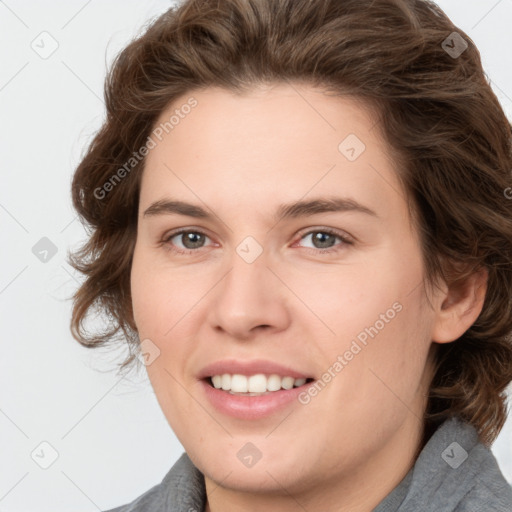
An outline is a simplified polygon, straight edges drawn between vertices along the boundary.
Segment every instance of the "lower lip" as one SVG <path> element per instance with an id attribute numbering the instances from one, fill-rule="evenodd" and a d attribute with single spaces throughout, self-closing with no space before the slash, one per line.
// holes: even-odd
<path id="1" fill-rule="evenodd" d="M 282 389 L 265 395 L 255 396 L 250 396 L 234 395 L 213 387 L 203 379 L 201 382 L 206 396 L 215 409 L 224 414 L 234 417 L 247 420 L 255 420 L 269 416 L 293 404 L 299 405 L 298 396 L 308 388 L 314 381 L 298 387 L 287 390 Z"/>

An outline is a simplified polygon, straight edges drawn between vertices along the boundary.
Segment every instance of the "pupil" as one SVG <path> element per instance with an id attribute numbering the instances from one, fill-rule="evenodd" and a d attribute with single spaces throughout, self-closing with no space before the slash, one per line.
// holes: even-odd
<path id="1" fill-rule="evenodd" d="M 316 232 L 313 238 L 314 243 L 318 248 L 317 243 L 317 241 L 320 245 L 319 249 L 320 248 L 324 248 L 333 246 L 331 245 L 333 244 L 328 242 L 334 242 L 334 235 L 328 233 L 320 232 Z"/>
<path id="2" fill-rule="evenodd" d="M 200 247 L 202 242 L 204 241 L 204 235 L 197 233 L 190 232 L 183 235 L 184 236 L 183 241 L 185 247 L 191 249 Z"/>

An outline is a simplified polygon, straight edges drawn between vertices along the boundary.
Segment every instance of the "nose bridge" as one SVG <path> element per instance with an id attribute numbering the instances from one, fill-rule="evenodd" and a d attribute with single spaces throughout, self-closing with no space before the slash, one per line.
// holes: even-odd
<path id="1" fill-rule="evenodd" d="M 216 288 L 211 307 L 211 316 L 210 320 L 214 326 L 236 337 L 247 337 L 254 328 L 260 326 L 265 326 L 280 330 L 286 327 L 289 318 L 283 288 L 268 267 L 271 266 L 269 255 L 261 246 L 257 247 L 253 240 L 245 240 L 238 246 L 231 256 L 229 263 L 230 269 Z"/>

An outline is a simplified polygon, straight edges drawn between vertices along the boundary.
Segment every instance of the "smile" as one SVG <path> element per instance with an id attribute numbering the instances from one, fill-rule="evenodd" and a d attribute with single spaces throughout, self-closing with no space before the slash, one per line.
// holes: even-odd
<path id="1" fill-rule="evenodd" d="M 247 376 L 240 374 L 233 374 L 225 373 L 210 377 L 210 383 L 214 388 L 228 392 L 232 394 L 241 394 L 247 396 L 258 396 L 265 395 L 278 391 L 282 389 L 289 390 L 295 387 L 299 387 L 314 379 L 301 378 L 297 378 L 275 374 L 266 375 L 262 373 Z"/>

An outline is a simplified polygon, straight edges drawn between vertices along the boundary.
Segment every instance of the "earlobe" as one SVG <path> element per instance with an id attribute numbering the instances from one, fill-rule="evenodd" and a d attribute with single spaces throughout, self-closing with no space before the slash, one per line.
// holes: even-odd
<path id="1" fill-rule="evenodd" d="M 448 288 L 437 309 L 435 322 L 432 333 L 432 341 L 438 343 L 448 343 L 456 340 L 470 328 L 479 316 L 483 307 L 486 295 L 488 274 L 487 269 L 482 267 L 464 279 L 453 282 Z"/>

